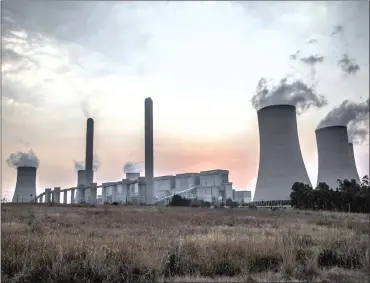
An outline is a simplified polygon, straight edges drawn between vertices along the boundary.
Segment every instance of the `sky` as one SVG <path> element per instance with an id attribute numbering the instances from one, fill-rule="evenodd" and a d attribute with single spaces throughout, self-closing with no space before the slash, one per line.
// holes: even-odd
<path id="1" fill-rule="evenodd" d="M 315 129 L 332 108 L 347 100 L 361 102 L 369 97 L 369 2 L 194 2 L 121 2 L 57 1 L 40 2 L 32 1 L 2 1 L 2 196 L 10 199 L 13 195 L 17 170 L 8 166 L 6 160 L 11 153 L 32 149 L 40 161 L 37 180 L 37 190 L 40 194 L 47 187 L 75 187 L 77 177 L 74 160 L 84 160 L 85 145 L 86 117 L 91 116 L 95 121 L 95 153 L 99 158 L 100 167 L 95 174 L 96 182 L 118 181 L 124 177 L 123 166 L 127 161 L 144 162 L 144 99 L 151 96 L 154 107 L 154 138 L 155 176 L 194 172 L 219 168 L 229 170 L 233 188 L 254 190 L 258 168 L 259 146 L 257 113 L 251 102 L 261 78 L 268 78 L 277 82 L 286 77 L 299 79 L 315 88 L 317 95 L 323 95 L 327 102 L 324 106 L 310 107 L 297 116 L 299 138 L 303 157 L 312 183 L 317 181 L 317 153 Z M 355 145 L 355 155 L 360 177 L 369 173 L 369 156 L 368 141 Z M 354 59 L 359 68 L 356 73 L 346 74 L 337 62 L 345 52 Z M 324 57 L 310 65 L 301 58 L 317 55 Z"/>

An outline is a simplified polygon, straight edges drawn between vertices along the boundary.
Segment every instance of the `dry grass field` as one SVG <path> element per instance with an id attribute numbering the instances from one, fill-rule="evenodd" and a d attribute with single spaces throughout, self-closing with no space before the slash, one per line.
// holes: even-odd
<path id="1" fill-rule="evenodd" d="M 109 206 L 85 207 L 79 206 L 49 206 L 45 204 L 2 204 L 1 259 L 2 282 L 180 282 L 324 282 L 369 282 L 369 215 L 305 211 L 285 210 L 272 211 L 267 209 L 212 209 L 169 207 Z"/>

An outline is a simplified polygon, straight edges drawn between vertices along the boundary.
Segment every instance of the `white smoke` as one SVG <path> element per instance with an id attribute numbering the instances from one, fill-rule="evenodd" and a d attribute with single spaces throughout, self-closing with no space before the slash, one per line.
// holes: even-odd
<path id="1" fill-rule="evenodd" d="M 7 160 L 7 164 L 11 167 L 13 168 L 24 167 L 34 167 L 38 168 L 40 163 L 38 158 L 35 154 L 31 149 L 27 153 L 19 151 L 15 152 L 16 153 L 11 153 Z"/>
<path id="2" fill-rule="evenodd" d="M 123 172 L 126 173 L 140 173 L 144 167 L 144 163 L 143 162 L 139 162 L 129 161 L 130 162 L 126 162 L 123 167 Z"/>
<path id="3" fill-rule="evenodd" d="M 332 126 L 347 126 L 349 138 L 353 142 L 358 144 L 361 143 L 368 138 L 369 132 L 369 98 L 365 102 L 357 103 L 346 100 L 339 105 L 335 107 L 328 113 L 324 119 L 320 121 L 317 128 L 320 128 Z"/>
<path id="4" fill-rule="evenodd" d="M 256 92 L 251 101 L 253 106 L 257 110 L 266 106 L 282 104 L 286 104 L 296 106 L 298 115 L 299 114 L 303 113 L 311 107 L 315 107 L 320 108 L 327 104 L 325 97 L 317 94 L 315 88 L 309 86 L 300 80 L 295 80 L 289 83 L 287 78 L 281 79 L 278 85 L 269 87 L 265 78 L 261 78 L 258 84 Z"/>
<path id="5" fill-rule="evenodd" d="M 99 158 L 98 156 L 94 154 L 93 159 L 93 171 L 97 171 L 100 167 L 101 163 Z M 83 170 L 85 170 L 85 161 L 78 161 L 74 160 L 74 164 L 75 168 L 76 171 Z"/>

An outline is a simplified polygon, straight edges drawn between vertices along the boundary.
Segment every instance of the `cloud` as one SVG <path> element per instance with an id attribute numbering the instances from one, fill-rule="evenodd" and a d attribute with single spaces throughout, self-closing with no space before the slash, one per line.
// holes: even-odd
<path id="1" fill-rule="evenodd" d="M 99 159 L 98 155 L 94 154 L 93 159 L 93 171 L 97 171 L 100 167 L 101 166 L 100 157 Z M 74 164 L 75 168 L 76 171 L 83 170 L 85 170 L 85 161 L 78 161 L 74 160 Z"/>
<path id="2" fill-rule="evenodd" d="M 348 100 L 344 100 L 341 104 L 335 107 L 327 114 L 325 118 L 321 120 L 317 127 L 318 128 L 333 126 L 347 126 L 350 140 L 353 140 L 354 143 L 361 143 L 365 140 L 369 133 L 369 125 L 368 121 L 369 117 L 369 98 L 364 102 L 358 103 L 352 102 Z"/>
<path id="3" fill-rule="evenodd" d="M 314 44 L 319 42 L 315 39 L 312 39 L 308 41 L 307 44 Z"/>
<path id="4" fill-rule="evenodd" d="M 31 149 L 27 152 L 23 152 L 19 151 L 12 153 L 10 155 L 7 160 L 7 162 L 8 166 L 13 168 L 24 167 L 34 167 L 38 168 L 40 163 L 39 159 Z"/>
<path id="5" fill-rule="evenodd" d="M 313 66 L 318 63 L 322 63 L 324 61 L 324 57 L 319 55 L 309 55 L 311 56 L 301 58 L 300 60 L 305 64 L 312 66 Z"/>
<path id="6" fill-rule="evenodd" d="M 342 57 L 338 60 L 338 64 L 343 72 L 348 75 L 355 74 L 360 70 L 360 68 L 358 64 L 356 62 L 354 58 L 350 58 L 348 54 L 346 53 L 342 55 Z"/>
<path id="7" fill-rule="evenodd" d="M 317 94 L 314 87 L 310 87 L 300 80 L 295 80 L 289 83 L 287 78 L 283 78 L 277 86 L 273 86 L 269 88 L 267 85 L 267 81 L 265 78 L 261 78 L 258 84 L 256 92 L 251 101 L 254 108 L 258 110 L 259 109 L 266 106 L 280 104 L 287 104 L 296 106 L 298 114 L 304 112 L 310 108 L 313 107 L 321 108 L 327 104 L 325 97 Z"/>
<path id="8" fill-rule="evenodd" d="M 335 35 L 343 32 L 343 29 L 344 27 L 340 25 L 336 25 L 338 26 L 335 26 L 333 31 L 331 35 L 332 36 L 334 36 Z"/>
<path id="9" fill-rule="evenodd" d="M 126 173 L 138 173 L 142 172 L 142 171 L 144 167 L 144 163 L 142 162 L 128 161 L 130 162 L 126 162 L 123 167 L 123 172 Z"/>
<path id="10" fill-rule="evenodd" d="M 293 54 L 290 55 L 290 59 L 292 60 L 296 60 L 298 57 L 300 53 L 300 50 L 297 51 Z"/>

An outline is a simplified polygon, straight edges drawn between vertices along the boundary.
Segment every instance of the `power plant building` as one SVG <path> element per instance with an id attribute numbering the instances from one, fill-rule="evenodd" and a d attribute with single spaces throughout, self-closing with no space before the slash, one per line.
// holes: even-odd
<path id="1" fill-rule="evenodd" d="M 260 150 L 258 174 L 255 192 L 254 201 L 285 200 L 289 200 L 292 186 L 296 182 L 301 182 L 311 185 L 305 166 L 301 152 L 298 135 L 296 115 L 296 110 L 295 106 L 287 105 L 276 105 L 262 108 L 257 111 L 258 119 L 260 143 Z"/>
<path id="2" fill-rule="evenodd" d="M 348 144 L 348 135 L 346 126 L 331 126 L 318 129 L 315 131 L 318 151 L 318 172 L 317 183 L 325 182 L 330 188 L 334 189 L 338 187 L 338 179 L 342 180 L 346 179 L 350 180 L 354 179 L 359 183 L 360 181 L 354 158 L 353 149 L 353 145 Z"/>

